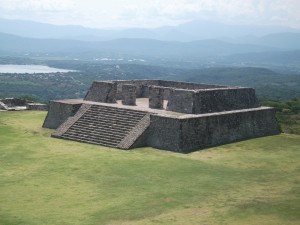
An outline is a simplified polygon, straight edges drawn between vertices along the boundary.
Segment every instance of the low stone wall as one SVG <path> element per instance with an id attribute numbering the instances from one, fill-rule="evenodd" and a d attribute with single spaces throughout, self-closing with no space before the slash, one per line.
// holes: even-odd
<path id="1" fill-rule="evenodd" d="M 48 106 L 46 104 L 34 103 L 29 103 L 26 105 L 26 109 L 29 110 L 45 111 L 49 110 L 48 109 Z"/>
<path id="2" fill-rule="evenodd" d="M 192 90 L 203 89 L 220 88 L 225 88 L 229 86 L 217 85 L 207 84 L 193 83 L 178 81 L 172 81 L 158 80 L 158 86 L 169 87 L 167 88 L 183 89 Z"/>
<path id="3" fill-rule="evenodd" d="M 147 145 L 157 148 L 173 151 L 185 153 L 204 148 L 251 138 L 277 134 L 279 133 L 279 129 L 278 124 L 275 118 L 275 112 L 273 108 L 263 107 L 253 109 L 232 111 L 191 116 L 186 116 L 179 118 L 154 115 L 151 116 L 151 123 L 148 132 Z"/>
<path id="4" fill-rule="evenodd" d="M 32 101 L 22 100 L 24 99 L 12 98 L 3 98 L 5 99 L 0 99 L 1 103 L 2 102 L 8 107 L 22 106 L 26 106 L 27 103 L 32 103 Z"/>
<path id="5" fill-rule="evenodd" d="M 137 98 L 144 98 L 149 96 L 149 86 L 153 85 L 154 86 L 160 86 L 164 88 L 164 99 L 168 101 L 169 94 L 169 90 L 172 89 L 177 89 L 194 90 L 199 89 L 220 88 L 224 88 L 228 86 L 205 84 L 192 83 L 176 81 L 153 80 L 112 80 L 108 82 L 112 82 L 117 83 L 117 99 L 121 99 L 122 97 L 122 85 L 125 84 L 135 85 L 136 87 Z"/>
<path id="6" fill-rule="evenodd" d="M 194 112 L 195 114 L 215 112 L 227 111 L 232 110 L 252 108 L 257 107 L 258 103 L 256 97 L 254 88 L 224 88 L 222 89 L 213 89 L 199 90 L 195 92 L 194 107 Z"/>
<path id="7" fill-rule="evenodd" d="M 158 81 L 156 80 L 119 80 L 115 81 L 111 81 L 117 84 L 117 99 L 122 99 L 122 87 L 124 84 L 137 86 L 136 87 L 136 97 L 139 98 L 143 98 L 148 97 L 149 86 L 158 84 Z"/>
<path id="8" fill-rule="evenodd" d="M 77 103 L 71 104 L 73 103 L 69 103 L 58 101 L 50 101 L 49 104 L 49 110 L 43 125 L 44 128 L 56 129 L 57 128 L 71 116 L 74 116 L 82 104 Z"/>

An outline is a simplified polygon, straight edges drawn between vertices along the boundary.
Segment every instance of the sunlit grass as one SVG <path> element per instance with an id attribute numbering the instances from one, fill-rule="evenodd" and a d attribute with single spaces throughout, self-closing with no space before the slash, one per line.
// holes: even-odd
<path id="1" fill-rule="evenodd" d="M 45 112 L 0 112 L 0 225 L 22 224 L 26 225 L 81 224 L 87 225 L 110 224 L 300 224 L 300 170 L 299 166 L 300 152 L 300 136 L 285 134 L 240 142 L 183 155 L 150 148 L 143 148 L 126 151 L 86 144 L 50 138 L 51 130 L 41 128 L 45 116 Z"/>

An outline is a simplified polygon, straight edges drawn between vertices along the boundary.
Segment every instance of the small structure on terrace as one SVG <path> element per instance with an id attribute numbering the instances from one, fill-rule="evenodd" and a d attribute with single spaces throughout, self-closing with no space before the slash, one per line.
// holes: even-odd
<path id="1" fill-rule="evenodd" d="M 234 87 L 160 80 L 138 80 L 118 81 L 94 81 L 84 99 L 74 99 L 50 101 L 48 114 L 42 127 L 56 129 L 51 135 L 54 137 L 124 149 L 147 146 L 173 151 L 185 153 L 209 147 L 246 139 L 270 135 L 279 134 L 279 129 L 273 108 L 265 107 L 259 107 L 254 89 L 243 87 Z"/>
<path id="2" fill-rule="evenodd" d="M 0 99 L 0 110 L 5 111 L 15 111 L 28 110 L 32 110 L 47 111 L 47 106 L 46 104 L 36 103 L 33 102 L 28 100 L 16 98 L 3 98 L 5 99 Z"/>

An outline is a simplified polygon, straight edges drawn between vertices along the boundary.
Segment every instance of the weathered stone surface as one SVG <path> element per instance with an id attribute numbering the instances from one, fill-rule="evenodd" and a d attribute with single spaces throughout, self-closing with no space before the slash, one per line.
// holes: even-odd
<path id="1" fill-rule="evenodd" d="M 57 128 L 71 116 L 74 116 L 82 104 L 79 104 L 75 103 L 75 104 L 63 102 L 61 101 L 50 101 L 49 104 L 49 110 L 43 125 L 44 128 L 56 129 Z"/>
<path id="2" fill-rule="evenodd" d="M 123 84 L 122 87 L 122 104 L 125 105 L 136 105 L 136 87 L 135 85 L 127 84 Z"/>
<path id="3" fill-rule="evenodd" d="M 155 86 L 151 85 L 153 86 L 149 86 L 149 108 L 159 109 L 163 109 L 164 97 L 164 89 L 163 87 Z"/>
<path id="4" fill-rule="evenodd" d="M 108 82 L 98 81 L 94 81 L 92 85 L 86 95 L 84 99 L 84 100 L 89 101 L 99 102 L 110 103 L 114 103 L 116 102 L 117 92 L 117 84 L 114 82 Z"/>

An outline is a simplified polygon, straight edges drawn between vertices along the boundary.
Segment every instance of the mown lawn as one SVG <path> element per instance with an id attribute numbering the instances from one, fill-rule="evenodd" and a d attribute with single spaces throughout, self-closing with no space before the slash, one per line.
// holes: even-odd
<path id="1" fill-rule="evenodd" d="M 125 151 L 98 146 L 50 138 L 51 130 L 41 128 L 46 112 L 0 112 L 0 225 L 56 225 L 149 224 L 226 224 L 230 225 L 241 224 L 253 225 L 260 224 L 281 225 L 300 224 L 300 136 L 284 134 L 245 141 L 208 149 L 184 155 L 150 148 L 143 148 Z"/>

